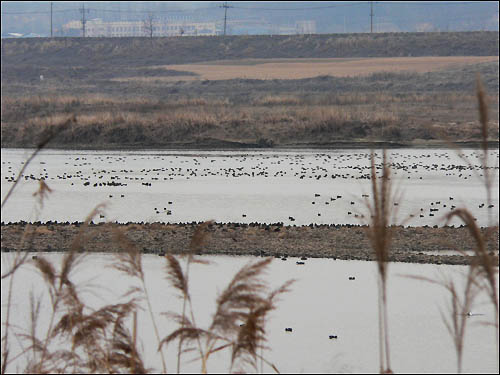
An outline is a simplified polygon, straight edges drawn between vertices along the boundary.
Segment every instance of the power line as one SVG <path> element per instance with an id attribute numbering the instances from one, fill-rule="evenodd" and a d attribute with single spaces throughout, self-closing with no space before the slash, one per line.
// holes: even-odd
<path id="1" fill-rule="evenodd" d="M 363 2 L 354 2 L 356 3 L 339 4 L 327 6 L 308 7 L 298 8 L 270 8 L 250 7 L 246 7 L 234 6 L 235 9 L 258 10 L 269 11 L 294 11 L 299 10 L 297 11 L 307 10 L 326 9 L 333 8 L 351 6 L 363 5 L 365 3 Z"/>
<path id="2" fill-rule="evenodd" d="M 0 14 L 5 15 L 23 15 L 46 14 L 50 14 L 50 11 L 35 11 L 31 12 L 3 12 Z M 80 9 L 76 8 L 73 8 L 75 9 L 68 9 L 54 10 L 53 13 L 75 12 L 76 12 Z"/>
<path id="3" fill-rule="evenodd" d="M 227 9 L 229 8 L 233 8 L 233 6 L 228 6 L 227 1 L 221 6 L 219 7 L 224 8 L 225 11 L 224 16 L 224 37 L 226 34 L 226 29 L 227 13 Z"/>
<path id="4" fill-rule="evenodd" d="M 141 14 L 144 13 L 162 13 L 185 12 L 196 12 L 206 10 L 212 10 L 216 9 L 215 5 L 214 7 L 209 7 L 193 9 L 183 9 L 161 10 L 123 10 L 117 9 L 119 10 L 109 9 L 101 9 L 89 8 L 90 10 L 95 11 L 103 12 L 116 13 L 130 13 L 128 14 L 137 13 Z"/>
<path id="5" fill-rule="evenodd" d="M 269 8 L 253 7 L 231 6 L 232 8 L 237 9 L 268 11 L 293 11 L 316 10 L 363 5 L 368 2 L 353 2 L 355 3 L 334 4 L 336 5 L 310 7 L 294 8 Z M 99 12 L 124 13 L 160 13 L 183 12 L 194 12 L 217 9 L 215 5 L 211 7 L 209 7 L 190 9 L 155 10 L 130 10 L 108 9 L 86 8 L 90 11 Z M 492 2 L 487 2 L 472 1 L 470 2 L 391 2 L 376 2 L 383 5 L 391 5 L 420 6 L 433 5 L 446 6 L 480 4 L 489 4 Z M 35 14 L 49 14 L 49 11 L 28 11 L 26 12 L 1 12 L 2 15 L 12 15 Z M 66 9 L 54 10 L 53 13 L 72 12 L 79 11 L 79 8 L 74 8 L 72 9 Z"/>
<path id="6" fill-rule="evenodd" d="M 191 9 L 183 9 L 161 10 L 131 10 L 109 9 L 87 8 L 88 11 L 97 12 L 123 13 L 146 13 L 144 14 L 153 13 L 161 13 L 184 12 L 196 12 L 206 10 L 212 10 L 216 9 L 215 5 L 214 7 L 210 7 Z M 1 12 L 2 15 L 24 15 L 45 14 L 49 14 L 49 11 L 29 11 L 27 12 Z M 55 13 L 72 12 L 76 12 L 80 10 L 80 8 L 75 8 L 71 9 L 62 9 L 52 11 Z"/>
<path id="7" fill-rule="evenodd" d="M 338 4 L 326 6 L 322 6 L 295 8 L 270 8 L 252 7 L 248 7 L 234 6 L 235 9 L 257 10 L 268 11 L 293 11 L 330 9 L 331 8 L 345 7 L 363 5 L 369 2 L 354 2 L 352 3 L 348 3 Z M 473 2 L 475 1 L 467 2 L 430 2 L 426 3 L 418 1 L 419 2 L 394 2 L 391 1 L 387 2 L 378 2 L 376 3 L 391 5 L 405 5 L 409 6 L 416 5 L 455 5 L 463 5 L 483 3 L 491 3 L 489 2 Z"/>
<path id="8" fill-rule="evenodd" d="M 429 2 L 423 2 L 419 1 L 413 2 L 395 2 L 389 1 L 387 2 L 376 2 L 381 4 L 402 5 L 409 5 L 413 6 L 415 5 L 419 6 L 424 5 L 439 5 L 443 6 L 456 5 L 487 4 L 494 3 L 490 1 L 484 1 L 456 2 L 443 1 Z"/>

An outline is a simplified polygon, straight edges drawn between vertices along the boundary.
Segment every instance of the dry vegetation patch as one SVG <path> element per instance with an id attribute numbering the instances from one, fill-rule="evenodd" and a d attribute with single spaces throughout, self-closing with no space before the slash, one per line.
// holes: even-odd
<path id="1" fill-rule="evenodd" d="M 473 64 L 487 62 L 498 61 L 498 56 L 434 56 L 430 57 L 404 57 L 378 58 L 361 58 L 357 59 L 347 58 L 301 59 L 271 59 L 253 60 L 245 63 L 237 60 L 220 62 L 209 62 L 202 64 L 165 65 L 163 68 L 171 70 L 187 71 L 197 74 L 200 79 L 215 80 L 221 80 L 241 78 L 246 79 L 301 79 L 327 75 L 339 77 L 358 76 L 365 76 L 379 72 L 416 72 L 420 73 L 433 71 L 456 65 Z M 174 79 L 185 79 L 182 75 Z M 143 76 L 136 78 L 142 80 Z M 190 75 L 189 80 L 193 79 Z M 135 77 L 129 79 L 136 79 Z"/>

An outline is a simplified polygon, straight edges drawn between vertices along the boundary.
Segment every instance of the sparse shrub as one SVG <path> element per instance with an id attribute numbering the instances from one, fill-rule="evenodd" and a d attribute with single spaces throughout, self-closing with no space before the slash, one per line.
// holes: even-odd
<path id="1" fill-rule="evenodd" d="M 383 131 L 383 137 L 384 139 L 395 140 L 401 140 L 402 138 L 402 133 L 400 127 L 397 125 L 390 125 L 386 127 L 385 127 Z"/>
<path id="2" fill-rule="evenodd" d="M 259 138 L 257 141 L 257 143 L 258 147 L 267 148 L 272 148 L 274 145 L 274 141 L 271 139 L 263 138 Z"/>

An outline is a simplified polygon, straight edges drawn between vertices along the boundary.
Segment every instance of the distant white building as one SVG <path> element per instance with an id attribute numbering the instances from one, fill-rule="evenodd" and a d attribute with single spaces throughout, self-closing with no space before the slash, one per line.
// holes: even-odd
<path id="1" fill-rule="evenodd" d="M 105 22 L 100 19 L 87 20 L 85 27 L 86 37 L 132 37 L 147 36 L 144 28 L 145 24 L 144 21 L 129 21 Z M 153 21 L 153 36 L 171 36 L 188 35 L 193 36 L 216 35 L 216 26 L 215 22 L 165 21 Z M 82 29 L 81 21 L 72 21 L 63 26 L 64 29 Z"/>
<path id="2" fill-rule="evenodd" d="M 293 35 L 297 33 L 297 31 L 295 27 L 288 26 L 272 25 L 270 28 L 270 33 L 274 35 Z"/>
<path id="3" fill-rule="evenodd" d="M 274 25 L 270 25 L 269 32 L 274 35 L 284 35 L 307 34 L 316 34 L 316 25 L 315 21 L 311 20 L 306 20 L 304 21 L 299 21 L 295 23 L 295 26 L 291 25 L 280 25 L 278 24 Z"/>
<path id="4" fill-rule="evenodd" d="M 7 34 L 2 34 L 2 38 L 19 38 L 23 37 L 23 34 L 19 33 L 5 33 Z"/>
<path id="5" fill-rule="evenodd" d="M 302 21 L 297 21 L 296 24 L 296 33 L 299 34 L 315 34 L 316 32 L 316 22 L 313 20 L 304 20 Z"/>

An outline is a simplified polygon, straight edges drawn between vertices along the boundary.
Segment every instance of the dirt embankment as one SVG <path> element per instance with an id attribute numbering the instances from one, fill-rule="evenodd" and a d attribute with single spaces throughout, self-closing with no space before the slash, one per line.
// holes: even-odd
<path id="1" fill-rule="evenodd" d="M 478 32 L 405 33 L 345 34 L 288 35 L 223 36 L 205 37 L 159 37 L 149 40 L 140 37 L 128 38 L 52 38 L 6 39 L 2 40 L 2 64 L 32 64 L 42 66 L 60 65 L 65 66 L 81 66 L 90 63 L 95 66 L 106 64 L 112 64 L 117 67 L 170 64 L 182 64 L 205 61 L 231 59 L 268 58 L 306 58 L 436 56 L 499 56 L 498 32 L 490 31 Z"/>
<path id="2" fill-rule="evenodd" d="M 279 224 L 219 224 L 215 223 L 207 228 L 208 236 L 201 254 L 218 254 L 287 257 L 312 257 L 348 260 L 376 260 L 366 233 L 367 226 L 345 225 L 316 225 L 292 227 Z M 3 224 L 1 232 L 1 252 L 18 250 L 24 230 L 30 231 L 22 251 L 44 252 L 49 251 L 66 251 L 72 248 L 78 235 L 85 251 L 94 252 L 113 252 L 123 250 L 123 242 L 116 238 L 116 229 L 122 233 L 143 253 L 168 253 L 181 254 L 189 251 L 192 237 L 197 227 L 196 223 L 186 224 L 104 224 L 85 227 L 81 224 L 35 224 L 27 229 L 25 223 Z M 450 227 L 437 228 L 427 227 L 393 227 L 393 240 L 389 260 L 397 262 L 447 264 L 468 264 L 472 260 L 471 256 L 451 255 L 445 250 L 457 250 L 470 251 L 474 249 L 474 243 L 465 227 L 454 228 Z M 488 245 L 488 252 L 495 255 L 495 261 L 498 265 L 498 228 L 493 228 Z"/>

